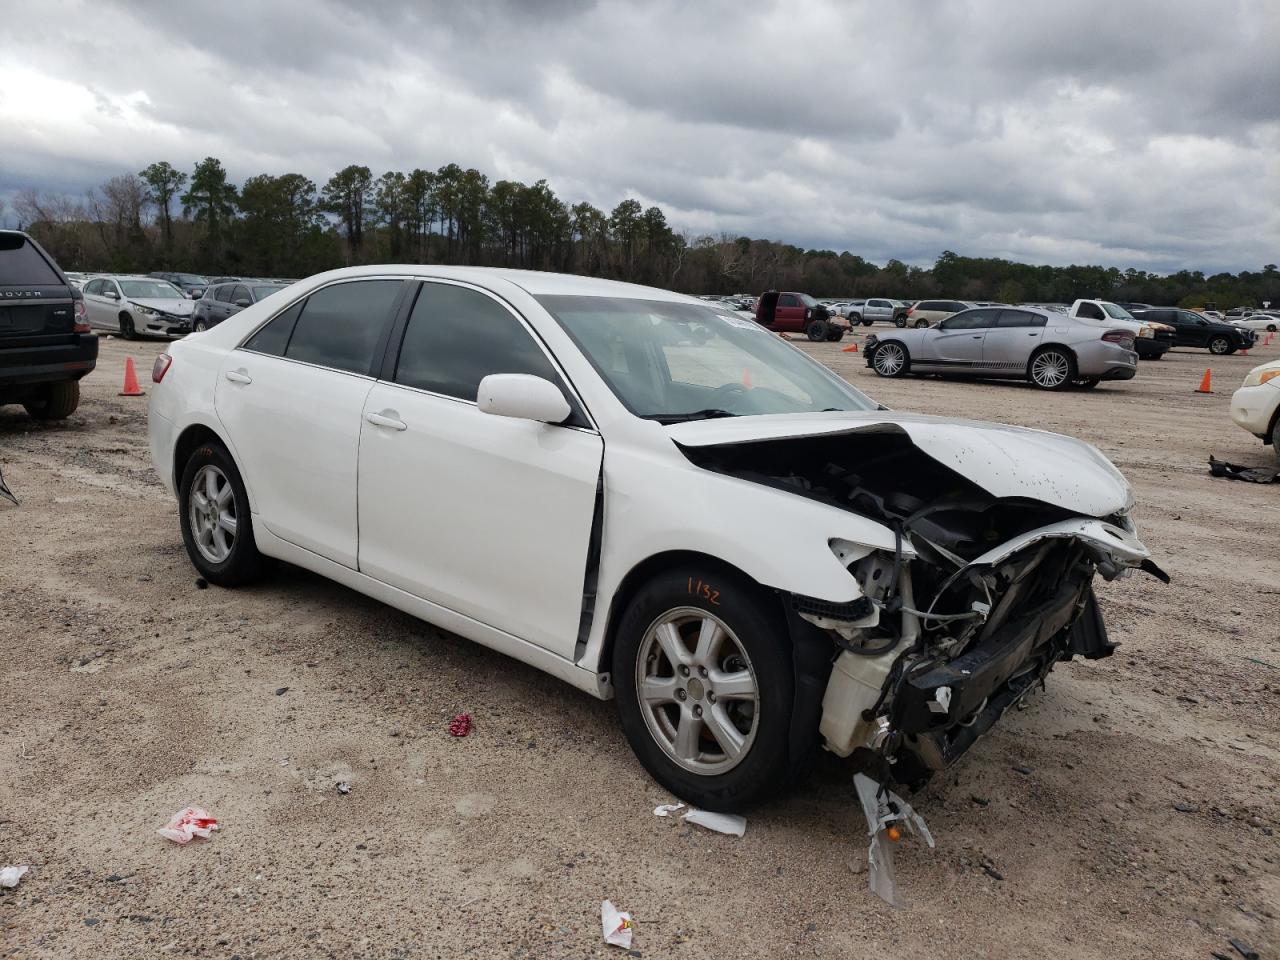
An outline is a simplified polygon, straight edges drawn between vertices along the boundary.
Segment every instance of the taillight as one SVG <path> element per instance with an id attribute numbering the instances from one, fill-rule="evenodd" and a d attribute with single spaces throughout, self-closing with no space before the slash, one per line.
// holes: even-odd
<path id="1" fill-rule="evenodd" d="M 908 308 L 907 312 L 907 316 L 909 316 L 913 315 L 915 311 L 915 307 L 913 306 Z"/>
<path id="2" fill-rule="evenodd" d="M 73 333 L 90 333 L 91 329 L 88 323 L 86 306 L 82 299 L 76 299 L 74 302 L 74 318 Z"/>
<path id="3" fill-rule="evenodd" d="M 153 382 L 157 384 L 161 382 L 170 367 L 172 363 L 172 357 L 166 353 L 162 353 L 156 357 L 154 362 L 151 377 Z"/>
<path id="4" fill-rule="evenodd" d="M 1114 330 L 1103 333 L 1101 340 L 1123 346 L 1124 348 L 1132 350 L 1134 345 L 1134 339 L 1132 334 L 1125 331 Z"/>

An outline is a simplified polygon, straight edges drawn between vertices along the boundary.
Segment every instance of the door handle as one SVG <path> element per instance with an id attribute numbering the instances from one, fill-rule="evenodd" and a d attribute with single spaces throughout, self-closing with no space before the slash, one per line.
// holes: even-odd
<path id="1" fill-rule="evenodd" d="M 397 431 L 403 431 L 407 429 L 406 423 L 392 416 L 376 413 L 367 413 L 366 420 L 373 425 L 390 429 Z M 393 411 L 388 411 L 388 413 L 393 413 Z"/>
<path id="2" fill-rule="evenodd" d="M 226 371 L 224 375 L 227 380 L 235 383 L 246 384 L 252 383 L 252 378 L 246 373 L 241 370 Z"/>
<path id="3" fill-rule="evenodd" d="M 982 339 L 984 335 L 973 335 L 972 338 L 975 339 Z"/>

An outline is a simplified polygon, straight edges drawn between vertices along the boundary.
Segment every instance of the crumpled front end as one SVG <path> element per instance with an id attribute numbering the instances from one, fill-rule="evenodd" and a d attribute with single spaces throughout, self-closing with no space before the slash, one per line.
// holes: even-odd
<path id="1" fill-rule="evenodd" d="M 688 450 L 689 457 L 707 468 L 793 491 L 875 520 L 894 532 L 895 551 L 837 539 L 829 544 L 862 593 L 851 603 L 791 595 L 792 613 L 827 635 L 832 646 L 819 726 L 826 748 L 844 757 L 863 750 L 878 781 L 916 784 L 954 762 L 1063 659 L 1108 657 L 1112 650 L 1093 589 L 1096 576 L 1110 580 L 1140 568 L 1166 580 L 1137 536 L 1128 515 L 1130 496 L 1122 477 L 1091 448 L 1065 440 L 1055 449 L 1048 434 L 1028 440 L 1059 454 L 1065 467 L 1076 461 L 1077 471 L 1049 484 L 1043 459 L 1017 476 L 970 471 L 965 460 L 1005 439 L 994 430 L 970 440 L 960 435 L 926 451 L 921 437 L 894 430 L 869 430 L 852 434 L 785 438 Z M 1105 517 L 1082 512 L 1081 508 L 1111 510 Z M 1012 439 L 1026 450 L 1028 438 L 1016 434 Z"/>

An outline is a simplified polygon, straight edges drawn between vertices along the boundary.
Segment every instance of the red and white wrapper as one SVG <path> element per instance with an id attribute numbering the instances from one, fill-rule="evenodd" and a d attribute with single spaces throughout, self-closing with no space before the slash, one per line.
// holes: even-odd
<path id="1" fill-rule="evenodd" d="M 156 833 L 178 844 L 185 844 L 191 841 L 194 837 L 209 838 L 213 831 L 219 829 L 218 821 L 205 810 L 194 807 L 187 807 L 173 815 L 167 824 Z"/>

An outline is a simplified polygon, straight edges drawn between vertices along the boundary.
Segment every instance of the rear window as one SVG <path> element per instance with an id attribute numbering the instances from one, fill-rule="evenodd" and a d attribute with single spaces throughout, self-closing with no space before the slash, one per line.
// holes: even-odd
<path id="1" fill-rule="evenodd" d="M 11 234 L 0 234 L 0 285 L 54 285 L 63 282 L 45 259 L 23 235 Z"/>

